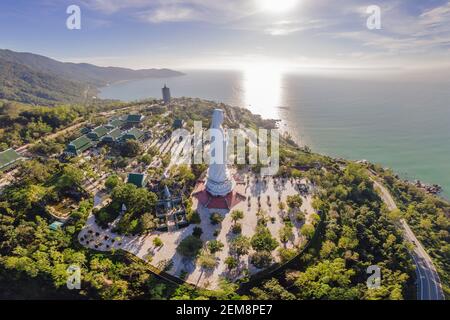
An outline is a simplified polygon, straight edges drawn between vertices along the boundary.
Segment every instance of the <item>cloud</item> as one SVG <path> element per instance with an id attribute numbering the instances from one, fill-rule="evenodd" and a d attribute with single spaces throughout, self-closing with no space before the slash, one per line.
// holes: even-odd
<path id="1" fill-rule="evenodd" d="M 324 28 L 328 26 L 327 22 L 323 20 L 309 20 L 305 21 L 297 20 L 282 20 L 273 23 L 264 29 L 266 33 L 271 35 L 276 36 L 288 35 L 296 32 L 309 30 L 316 29 L 320 29 Z"/>
<path id="2" fill-rule="evenodd" d="M 244 16 L 253 11 L 257 2 L 254 0 L 229 0 L 225 1 L 209 0 L 129 0 L 125 1 L 121 0 L 82 0 L 83 5 L 92 10 L 108 14 L 112 14 L 120 12 L 129 11 L 131 15 L 138 16 L 142 21 L 152 23 L 176 22 L 197 21 L 203 21 L 213 23 L 222 23 L 231 21 Z"/>
<path id="3" fill-rule="evenodd" d="M 83 6 L 87 7 L 95 11 L 101 12 L 107 14 L 112 14 L 125 9 L 137 9 L 146 7 L 156 2 L 151 0 L 125 0 L 127 1 L 121 0 L 82 0 L 81 2 Z"/>
<path id="4" fill-rule="evenodd" d="M 450 46 L 450 1 L 436 3 L 440 1 L 376 0 L 381 9 L 382 30 L 367 30 L 366 21 L 369 16 L 366 10 L 368 6 L 375 3 L 369 2 L 365 5 L 359 0 L 336 1 L 332 0 L 300 0 L 296 8 L 281 14 L 274 14 L 262 9 L 257 0 L 94 0 L 81 0 L 87 8 L 108 15 L 120 13 L 150 24 L 200 22 L 209 24 L 220 34 L 220 30 L 236 31 L 236 39 L 247 32 L 257 37 L 270 36 L 289 39 L 280 41 L 280 47 L 288 49 L 298 47 L 294 44 L 306 39 L 302 49 L 305 54 L 326 56 L 337 55 L 342 58 L 346 55 L 349 60 L 365 60 L 380 57 L 397 57 L 410 55 L 423 56 L 433 53 L 447 54 Z M 239 47 L 241 53 L 251 47 L 250 43 Z M 331 51 L 321 54 L 327 49 Z M 319 51 L 313 47 L 320 47 Z"/>
<path id="5" fill-rule="evenodd" d="M 138 14 L 141 20 L 153 23 L 174 22 L 192 21 L 201 20 L 204 18 L 202 13 L 197 10 L 188 7 L 176 6 L 165 6 L 157 9 L 145 12 Z"/>

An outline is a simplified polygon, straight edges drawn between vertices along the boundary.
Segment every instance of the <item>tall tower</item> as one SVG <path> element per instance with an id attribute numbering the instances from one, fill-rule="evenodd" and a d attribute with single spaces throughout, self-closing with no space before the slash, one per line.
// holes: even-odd
<path id="1" fill-rule="evenodd" d="M 164 104 L 168 105 L 169 103 L 170 105 L 171 96 L 170 91 L 170 87 L 169 89 L 166 85 L 166 83 L 162 89 L 162 93 Z"/>
<path id="2" fill-rule="evenodd" d="M 215 109 L 213 112 L 211 128 L 211 135 L 212 133 L 210 148 L 210 162 L 207 175 L 206 189 L 212 196 L 225 196 L 233 191 L 235 184 L 227 167 L 227 155 L 228 137 L 222 126 L 224 118 L 224 114 L 222 109 Z"/>

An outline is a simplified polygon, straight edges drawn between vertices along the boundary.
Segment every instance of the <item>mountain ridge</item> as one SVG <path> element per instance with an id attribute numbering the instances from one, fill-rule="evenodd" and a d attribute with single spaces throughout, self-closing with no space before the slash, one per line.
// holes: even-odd
<path id="1" fill-rule="evenodd" d="M 2 73 L 0 77 L 0 98 L 30 103 L 46 103 L 53 104 L 59 102 L 79 102 L 84 101 L 91 96 L 96 94 L 98 88 L 120 81 L 148 78 L 163 78 L 180 76 L 184 73 L 165 68 L 159 69 L 154 68 L 148 69 L 133 69 L 118 67 L 102 67 L 87 63 L 62 62 L 42 55 L 26 52 L 17 52 L 7 49 L 0 49 L 0 69 Z"/>

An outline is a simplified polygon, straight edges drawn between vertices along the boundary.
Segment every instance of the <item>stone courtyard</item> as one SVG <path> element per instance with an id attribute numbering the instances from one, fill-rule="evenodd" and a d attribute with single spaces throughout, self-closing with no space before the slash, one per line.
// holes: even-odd
<path id="1" fill-rule="evenodd" d="M 250 275 L 262 270 L 257 268 L 250 263 L 250 256 L 252 250 L 246 255 L 241 256 L 237 269 L 229 272 L 224 260 L 230 255 L 230 242 L 236 235 L 232 231 L 233 223 L 229 209 L 208 209 L 203 206 L 193 197 L 193 208 L 198 210 L 201 220 L 199 225 L 191 224 L 185 228 L 168 232 L 156 232 L 143 236 L 119 236 L 108 230 L 103 230 L 96 225 L 94 215 L 90 216 L 85 228 L 80 232 L 79 239 L 82 244 L 95 250 L 106 251 L 114 249 L 123 249 L 147 261 L 156 267 L 162 269 L 171 274 L 183 278 L 186 282 L 209 289 L 217 289 L 222 277 L 234 281 L 245 275 L 245 269 Z M 247 200 L 241 202 L 231 209 L 244 211 L 244 217 L 238 222 L 242 225 L 241 235 L 251 238 L 255 234 L 258 218 L 258 212 L 267 215 L 267 226 L 273 237 L 277 239 L 281 246 L 288 248 L 299 248 L 306 240 L 300 233 L 300 229 L 303 223 L 311 223 L 311 214 L 315 212 L 311 205 L 313 196 L 309 193 L 301 195 L 303 202 L 301 209 L 306 215 L 304 221 L 300 223 L 294 217 L 288 216 L 293 225 L 294 238 L 285 244 L 280 243 L 279 231 L 285 224 L 283 219 L 287 214 L 286 210 L 279 210 L 280 198 L 285 204 L 288 196 L 299 194 L 298 184 L 309 184 L 305 179 L 287 179 L 268 177 L 264 179 L 258 178 L 252 173 L 242 173 L 245 183 L 242 189 Z M 220 240 L 224 245 L 223 249 L 215 254 L 217 263 L 214 269 L 204 269 L 193 259 L 186 258 L 177 253 L 176 249 L 181 241 L 192 233 L 196 226 L 200 227 L 203 232 L 201 238 L 205 245 L 210 240 Z M 223 218 L 221 223 L 213 225 L 210 220 L 211 213 L 219 213 Z M 163 247 L 156 247 L 152 241 L 157 237 L 163 241 Z M 274 261 L 280 261 L 275 249 L 272 253 Z"/>

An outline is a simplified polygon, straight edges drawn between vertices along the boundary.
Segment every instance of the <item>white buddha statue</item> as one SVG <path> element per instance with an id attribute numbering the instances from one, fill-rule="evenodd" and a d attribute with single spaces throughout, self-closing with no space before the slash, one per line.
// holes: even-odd
<path id="1" fill-rule="evenodd" d="M 224 114 L 222 109 L 215 109 L 213 113 L 210 134 L 211 132 L 210 147 L 210 162 L 207 175 L 206 189 L 211 194 L 215 196 L 225 196 L 233 190 L 235 184 L 227 167 L 227 157 L 228 137 L 222 126 L 224 118 Z"/>

